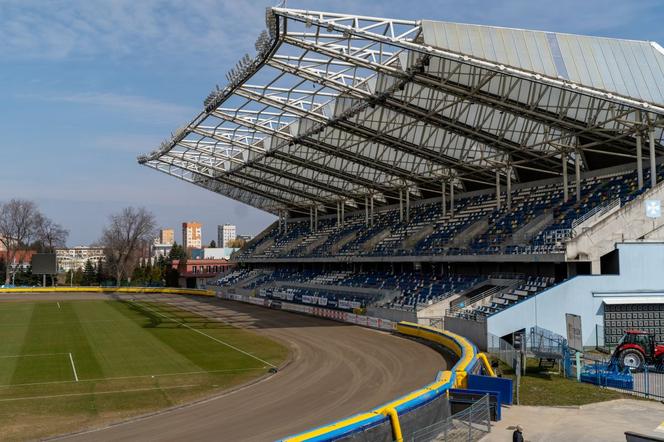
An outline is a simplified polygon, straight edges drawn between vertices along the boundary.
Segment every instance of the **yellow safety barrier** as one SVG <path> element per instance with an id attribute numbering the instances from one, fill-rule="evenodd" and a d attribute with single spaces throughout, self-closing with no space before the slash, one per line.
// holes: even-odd
<path id="1" fill-rule="evenodd" d="M 396 331 L 402 334 L 419 338 L 440 344 L 454 352 L 460 358 L 451 370 L 440 371 L 434 383 L 366 413 L 361 414 L 303 433 L 283 439 L 282 442 L 324 441 L 333 440 L 346 434 L 376 425 L 383 421 L 384 417 L 389 418 L 392 430 L 393 439 L 398 442 L 403 442 L 403 436 L 399 416 L 400 409 L 404 412 L 430 400 L 434 397 L 445 394 L 449 388 L 466 388 L 467 382 L 468 370 L 472 370 L 479 361 L 490 376 L 495 376 L 485 355 L 477 352 L 476 347 L 464 337 L 450 332 L 406 322 L 401 322 L 396 325 Z"/>
<path id="2" fill-rule="evenodd" d="M 45 287 L 23 288 L 18 287 L 12 288 L 0 288 L 0 294 L 5 293 L 17 293 L 21 294 L 40 293 L 138 293 L 171 294 L 183 294 L 203 296 L 214 296 L 215 294 L 213 290 L 199 289 L 165 288 L 153 287 L 104 287 L 93 286 L 89 287 Z"/>
<path id="3" fill-rule="evenodd" d="M 485 370 L 491 377 L 495 377 L 496 375 L 485 353 L 479 353 L 478 356 L 479 359 L 483 364 Z"/>

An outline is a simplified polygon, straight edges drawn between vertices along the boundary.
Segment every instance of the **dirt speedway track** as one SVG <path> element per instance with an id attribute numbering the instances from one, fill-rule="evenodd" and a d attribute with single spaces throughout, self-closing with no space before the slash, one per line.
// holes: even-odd
<path id="1" fill-rule="evenodd" d="M 279 372 L 247 386 L 221 394 L 197 403 L 78 434 L 62 436 L 57 440 L 96 441 L 180 441 L 185 440 L 208 441 L 271 441 L 343 418 L 375 407 L 433 381 L 437 371 L 448 366 L 445 357 L 421 343 L 365 328 L 233 302 L 213 299 L 197 299 L 174 295 L 121 295 L 120 298 L 134 298 L 171 303 L 191 311 L 263 333 L 288 345 L 291 351 L 291 361 Z M 107 295 L 92 294 L 88 296 L 55 294 L 51 295 L 17 295 L 24 299 L 108 299 Z"/>

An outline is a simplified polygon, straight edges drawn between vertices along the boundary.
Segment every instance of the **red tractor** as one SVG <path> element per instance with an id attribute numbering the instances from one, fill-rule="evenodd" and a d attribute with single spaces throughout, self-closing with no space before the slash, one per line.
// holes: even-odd
<path id="1" fill-rule="evenodd" d="M 636 371 L 643 369 L 646 364 L 652 364 L 659 365 L 664 364 L 664 344 L 655 344 L 655 339 L 654 334 L 638 330 L 627 330 L 619 341 L 613 354 L 612 358 L 617 361 L 621 368 L 627 368 L 631 370 Z"/>

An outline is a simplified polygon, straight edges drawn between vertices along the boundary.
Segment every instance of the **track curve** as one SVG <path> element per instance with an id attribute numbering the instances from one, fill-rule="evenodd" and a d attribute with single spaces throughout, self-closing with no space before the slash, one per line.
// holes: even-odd
<path id="1" fill-rule="evenodd" d="M 420 343 L 386 333 L 302 315 L 233 302 L 213 299 L 197 299 L 179 296 L 158 296 L 140 295 L 144 299 L 160 300 L 267 335 L 289 346 L 292 359 L 285 368 L 269 378 L 197 403 L 78 434 L 62 436 L 58 440 L 79 441 L 115 441 L 148 440 L 170 441 L 195 440 L 271 441 L 368 410 L 432 382 L 437 372 L 449 366 L 443 355 Z"/>

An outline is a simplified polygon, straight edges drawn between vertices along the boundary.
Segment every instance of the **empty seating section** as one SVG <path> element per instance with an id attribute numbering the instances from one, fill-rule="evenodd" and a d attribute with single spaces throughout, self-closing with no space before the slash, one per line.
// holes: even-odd
<path id="1" fill-rule="evenodd" d="M 373 300 L 373 296 L 355 296 L 351 294 L 330 290 L 303 288 L 270 287 L 272 288 L 259 289 L 258 296 L 273 299 L 278 299 L 291 302 L 343 310 L 352 310 L 364 308 Z"/>
<path id="2" fill-rule="evenodd" d="M 508 209 L 505 192 L 501 197 L 501 209 L 496 208 L 495 194 L 489 193 L 457 198 L 453 217 L 449 209 L 443 217 L 440 199 L 432 200 L 411 206 L 408 220 L 402 220 L 398 208 L 393 207 L 375 213 L 373 223 L 366 224 L 364 211 L 347 215 L 342 225 L 338 225 L 335 216 L 320 219 L 317 229 L 312 232 L 309 219 L 291 220 L 285 233 L 275 224 L 262 238 L 242 251 L 240 260 L 250 258 L 316 258 L 334 256 L 473 255 L 490 254 L 549 253 L 562 251 L 563 243 L 570 236 L 573 222 L 595 209 L 618 199 L 624 204 L 640 194 L 635 171 L 584 179 L 581 183 L 581 200 L 577 202 L 574 184 L 570 183 L 568 200 L 564 202 L 563 184 L 559 182 L 518 188 L 512 191 L 511 205 Z M 645 172 L 644 182 L 649 183 L 649 171 Z M 658 165 L 658 175 L 664 175 L 662 167 Z"/>
<path id="3" fill-rule="evenodd" d="M 469 317 L 473 318 L 490 316 L 511 305 L 519 302 L 549 287 L 554 284 L 554 279 L 550 277 L 531 276 L 516 287 L 493 295 L 479 302 L 478 305 L 470 306 L 464 309 L 457 311 L 455 315 L 461 317 Z"/>
<path id="4" fill-rule="evenodd" d="M 410 310 L 425 306 L 466 290 L 484 280 L 486 276 L 468 275 L 441 275 L 419 272 L 369 272 L 298 270 L 283 268 L 264 272 L 241 287 L 245 289 L 268 290 L 280 292 L 284 290 L 306 289 L 315 291 L 319 297 L 330 293 L 338 298 L 334 286 L 355 288 L 357 293 L 342 293 L 348 299 L 361 298 L 367 301 L 360 306 L 365 308 L 369 301 L 377 301 L 388 293 L 395 295 L 384 303 L 386 307 Z M 299 302 L 300 297 L 295 297 L 293 302 Z M 329 290 L 319 286 L 330 286 Z M 300 287 L 306 284 L 313 287 Z M 302 294 L 305 292 L 297 291 L 296 293 Z M 296 283 L 300 286 L 289 285 Z"/>
<path id="5" fill-rule="evenodd" d="M 224 275 L 218 279 L 215 283 L 218 286 L 231 286 L 237 284 L 241 280 L 248 278 L 253 271 L 246 269 L 237 269 L 239 270 L 234 270 Z"/>

